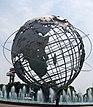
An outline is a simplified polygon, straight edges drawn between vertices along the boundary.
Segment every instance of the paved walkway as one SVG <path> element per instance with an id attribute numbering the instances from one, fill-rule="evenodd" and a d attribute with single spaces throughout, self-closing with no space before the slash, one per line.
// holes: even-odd
<path id="1" fill-rule="evenodd" d="M 23 106 L 23 105 L 11 105 L 11 104 L 2 104 L 0 103 L 0 107 L 38 107 L 38 106 Z M 93 106 L 76 106 L 76 107 L 93 107 Z M 67 107 L 67 106 L 60 106 L 60 107 Z M 68 106 L 68 107 L 72 107 L 72 106 Z M 40 106 L 39 106 L 40 107 Z M 74 106 L 75 107 L 75 106 Z"/>
<path id="2" fill-rule="evenodd" d="M 11 105 L 11 104 L 10 105 L 9 104 L 0 104 L 0 107 L 36 107 L 36 106 Z M 38 107 L 38 106 L 37 106 Z"/>

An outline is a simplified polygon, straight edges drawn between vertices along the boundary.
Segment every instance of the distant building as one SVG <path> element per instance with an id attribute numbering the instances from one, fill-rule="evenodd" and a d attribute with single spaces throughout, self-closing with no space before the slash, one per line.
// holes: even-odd
<path id="1" fill-rule="evenodd" d="M 15 69 L 14 68 L 10 68 L 9 73 L 8 71 L 6 75 L 10 77 L 9 79 L 9 83 L 13 83 L 14 81 L 15 73 Z"/>

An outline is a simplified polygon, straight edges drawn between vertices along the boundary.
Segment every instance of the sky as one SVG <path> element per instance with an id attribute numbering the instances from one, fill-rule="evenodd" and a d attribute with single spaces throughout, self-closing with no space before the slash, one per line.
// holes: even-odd
<path id="1" fill-rule="evenodd" d="M 12 66 L 5 58 L 3 54 L 3 47 L 4 43 L 9 36 L 15 31 L 19 29 L 26 21 L 30 20 L 35 17 L 42 16 L 53 15 L 60 16 L 65 18 L 69 21 L 76 27 L 80 29 L 87 34 L 89 34 L 88 38 L 89 37 L 92 43 L 93 39 L 93 0 L 0 0 L 0 83 L 8 83 L 8 79 L 9 79 L 6 75 L 6 74 Z M 91 54 L 88 59 L 86 59 L 83 67 L 82 70 L 78 76 L 73 82 L 71 85 L 75 87 L 76 91 L 81 91 L 83 94 L 87 88 L 93 86 L 93 52 L 92 50 Z M 91 48 L 89 41 L 88 41 L 87 37 L 83 38 L 85 46 L 86 56 L 86 58 L 89 53 Z M 10 62 L 11 62 L 10 51 L 5 50 L 5 54 Z M 9 42 L 10 43 L 7 43 L 6 47 L 11 48 L 8 46 L 11 46 L 11 38 Z M 20 81 L 16 75 L 15 81 Z"/>

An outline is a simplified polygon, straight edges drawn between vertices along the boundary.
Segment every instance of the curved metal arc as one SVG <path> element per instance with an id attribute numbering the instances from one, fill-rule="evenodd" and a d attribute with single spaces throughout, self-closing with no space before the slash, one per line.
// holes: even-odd
<path id="1" fill-rule="evenodd" d="M 11 51 L 11 50 L 5 47 L 5 46 L 7 42 L 13 35 L 14 34 L 19 30 L 16 31 L 9 36 L 4 43 L 4 45 L 0 45 L 3 47 L 3 54 L 6 60 L 11 64 L 12 64 L 8 59 L 5 54 L 4 48 L 5 49 L 9 51 Z M 88 58 L 90 55 L 92 51 L 92 43 L 90 39 L 87 34 L 86 34 L 82 31 L 80 29 L 73 27 L 83 33 L 85 36 L 84 38 L 87 37 L 90 43 L 91 48 L 89 53 L 87 57 L 86 56 L 85 60 L 88 59 Z M 71 38 L 69 39 L 73 39 L 75 38 Z M 75 39 L 77 39 L 76 37 Z"/>
<path id="2" fill-rule="evenodd" d="M 5 46 L 7 42 L 18 30 L 14 32 L 6 39 L 6 41 L 4 43 L 3 47 L 2 45 L 3 49 L 3 54 L 6 60 L 11 64 L 12 64 L 8 59 L 5 54 L 4 48 L 5 49 L 9 50 L 7 51 L 12 51 L 10 50 L 5 47 Z"/>
<path id="3" fill-rule="evenodd" d="M 85 35 L 85 38 L 86 36 L 90 43 L 90 51 L 86 58 L 85 59 L 85 60 L 88 59 L 92 52 L 92 43 L 89 37 L 88 38 L 89 33 L 88 35 L 86 34 L 81 30 L 75 27 L 74 28 L 79 31 Z"/>
<path id="4" fill-rule="evenodd" d="M 86 69 L 81 70 L 81 71 L 86 72 L 93 71 L 93 67 L 89 64 L 87 62 L 83 62 L 91 68 L 90 70 Z"/>

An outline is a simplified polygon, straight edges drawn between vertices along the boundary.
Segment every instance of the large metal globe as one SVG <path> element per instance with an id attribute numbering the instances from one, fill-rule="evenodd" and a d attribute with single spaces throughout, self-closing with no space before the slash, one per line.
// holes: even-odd
<path id="1" fill-rule="evenodd" d="M 72 82 L 77 76 L 81 70 L 84 61 L 85 55 L 84 47 L 83 43 L 82 38 L 75 28 L 74 28 L 72 24 L 70 24 L 67 20 L 60 17 L 52 16 L 49 16 L 45 17 L 41 17 L 35 18 L 26 22 L 17 32 L 13 41 L 11 53 L 12 62 L 14 66 L 16 72 L 19 78 L 23 80 L 25 82 L 29 84 L 33 87 L 38 88 L 45 86 L 48 87 L 57 88 L 57 87 L 71 84 Z"/>

